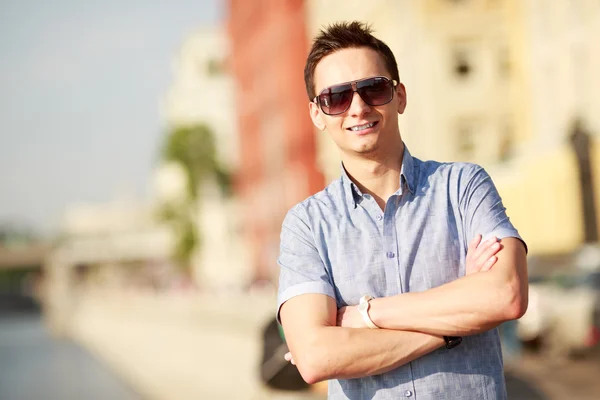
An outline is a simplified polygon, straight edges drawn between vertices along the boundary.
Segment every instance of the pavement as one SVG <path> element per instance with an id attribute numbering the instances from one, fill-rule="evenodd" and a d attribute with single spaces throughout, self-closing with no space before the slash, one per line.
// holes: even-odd
<path id="1" fill-rule="evenodd" d="M 315 393 L 290 393 L 270 391 L 258 384 L 256 369 L 260 354 L 259 329 L 263 307 L 251 301 L 235 313 L 227 314 L 233 307 L 216 308 L 215 303 L 154 300 L 139 301 L 103 298 L 101 302 L 94 301 L 82 306 L 75 325 L 78 341 L 56 339 L 49 335 L 39 314 L 33 311 L 0 315 L 0 400 L 88 400 L 181 399 L 194 398 L 213 399 L 230 398 L 256 400 L 310 400 L 326 398 Z M 558 360 L 528 351 L 515 362 L 507 365 L 506 378 L 509 400 L 548 400 L 569 398 L 581 400 L 600 399 L 600 350 L 582 357 Z M 235 385 L 230 384 L 232 375 L 236 377 Z"/>

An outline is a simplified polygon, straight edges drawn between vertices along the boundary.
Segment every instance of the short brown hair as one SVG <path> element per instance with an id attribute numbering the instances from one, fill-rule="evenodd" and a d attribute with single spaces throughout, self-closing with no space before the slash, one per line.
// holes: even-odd
<path id="1" fill-rule="evenodd" d="M 394 55 L 388 46 L 383 42 L 372 35 L 372 30 L 370 26 L 364 23 L 357 21 L 350 22 L 339 22 L 332 24 L 321 30 L 314 40 L 309 54 L 306 63 L 304 71 L 304 78 L 308 96 L 311 101 L 316 96 L 314 84 L 314 73 L 317 65 L 324 57 L 337 51 L 348 48 L 355 48 L 364 47 L 372 49 L 379 53 L 383 59 L 386 67 L 394 80 L 400 83 L 398 68 Z"/>

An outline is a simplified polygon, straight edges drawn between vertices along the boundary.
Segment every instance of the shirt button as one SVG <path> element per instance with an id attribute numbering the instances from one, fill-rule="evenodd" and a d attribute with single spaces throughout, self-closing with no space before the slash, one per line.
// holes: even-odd
<path id="1" fill-rule="evenodd" d="M 380 221 L 383 219 L 383 216 L 381 215 L 377 215 L 376 218 L 379 222 Z"/>
<path id="2" fill-rule="evenodd" d="M 408 390 L 404 392 L 405 397 L 411 397 L 412 395 L 412 391 Z"/>
<path id="3" fill-rule="evenodd" d="M 395 257 L 395 253 L 390 251 L 391 252 L 387 252 L 386 254 L 387 258 L 391 258 L 390 259 Z"/>

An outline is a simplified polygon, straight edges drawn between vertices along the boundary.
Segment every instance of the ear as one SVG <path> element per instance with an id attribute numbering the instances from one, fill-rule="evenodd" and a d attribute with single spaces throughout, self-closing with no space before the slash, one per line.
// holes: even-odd
<path id="1" fill-rule="evenodd" d="M 311 101 L 310 103 L 309 101 L 309 110 L 311 118 L 313 123 L 317 128 L 318 129 L 322 131 L 326 128 L 326 125 L 323 119 L 323 115 L 319 107 L 316 103 Z"/>
<path id="2" fill-rule="evenodd" d="M 396 87 L 396 91 L 398 106 L 398 112 L 399 114 L 403 114 L 406 108 L 407 102 L 407 96 L 405 86 L 401 83 L 399 83 Z"/>

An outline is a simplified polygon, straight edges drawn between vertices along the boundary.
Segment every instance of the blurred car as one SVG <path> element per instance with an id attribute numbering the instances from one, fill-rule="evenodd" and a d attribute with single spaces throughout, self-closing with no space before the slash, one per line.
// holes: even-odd
<path id="1" fill-rule="evenodd" d="M 543 277 L 537 276 L 530 278 L 529 295 L 529 305 L 526 313 L 517 323 L 517 336 L 522 343 L 536 343 L 542 352 L 558 357 L 567 357 L 571 355 L 584 353 L 597 346 L 600 341 L 600 271 L 568 270 L 562 272 L 556 272 L 549 276 Z"/>

